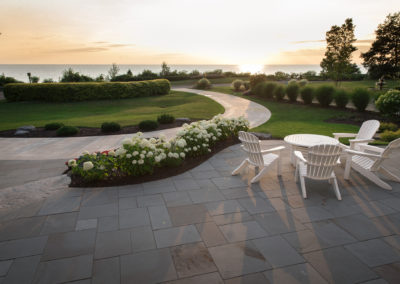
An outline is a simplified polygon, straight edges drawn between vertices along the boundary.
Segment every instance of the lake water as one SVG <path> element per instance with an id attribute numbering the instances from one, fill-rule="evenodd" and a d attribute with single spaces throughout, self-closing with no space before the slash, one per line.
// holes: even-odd
<path id="1" fill-rule="evenodd" d="M 112 65 L 80 64 L 0 64 L 0 74 L 4 73 L 6 76 L 13 77 L 21 81 L 28 81 L 27 73 L 30 72 L 34 76 L 38 76 L 41 80 L 50 78 L 56 81 L 58 81 L 62 75 L 63 70 L 70 68 L 81 73 L 92 77 L 96 77 L 101 74 L 107 75 L 107 72 Z M 311 70 L 319 73 L 321 69 L 319 65 L 169 65 L 171 70 L 186 71 L 191 72 L 189 71 L 197 70 L 201 72 L 210 71 L 217 69 L 222 69 L 224 72 L 228 71 L 237 72 L 261 72 L 267 74 L 272 74 L 278 71 L 282 71 L 286 73 L 303 73 Z M 125 73 L 130 69 L 133 74 L 137 74 L 147 69 L 157 73 L 161 71 L 161 65 L 136 65 L 122 64 L 118 65 L 120 69 L 119 75 Z"/>

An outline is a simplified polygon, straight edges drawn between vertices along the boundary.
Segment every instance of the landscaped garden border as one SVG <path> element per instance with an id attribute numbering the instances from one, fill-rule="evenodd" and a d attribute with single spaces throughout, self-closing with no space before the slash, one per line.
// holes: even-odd
<path id="1" fill-rule="evenodd" d="M 218 115 L 208 121 L 201 121 L 184 125 L 182 130 L 172 139 L 168 141 L 163 137 L 146 139 L 141 137 L 141 133 L 137 133 L 131 138 L 124 139 L 122 146 L 115 150 L 92 153 L 83 153 L 79 158 L 70 160 L 67 164 L 71 178 L 71 186 L 85 187 L 102 186 L 111 186 L 137 183 L 164 178 L 181 173 L 198 165 L 219 151 L 238 142 L 237 137 L 239 131 L 248 131 L 249 123 L 244 117 L 228 119 Z"/>

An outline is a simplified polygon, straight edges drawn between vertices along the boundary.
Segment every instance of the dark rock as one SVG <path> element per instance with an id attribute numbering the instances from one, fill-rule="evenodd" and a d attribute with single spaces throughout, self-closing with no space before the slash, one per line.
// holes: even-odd
<path id="1" fill-rule="evenodd" d="M 18 129 L 15 133 L 14 135 L 18 135 L 16 136 L 23 135 L 31 133 L 30 132 L 26 130 L 20 130 Z"/>
<path id="2" fill-rule="evenodd" d="M 254 135 L 261 140 L 270 140 L 272 138 L 271 134 L 267 133 L 250 132 L 249 132 L 250 133 Z"/>
<path id="3" fill-rule="evenodd" d="M 192 121 L 188 118 L 176 118 L 177 119 L 174 121 L 178 122 L 185 123 L 189 123 Z"/>
<path id="4" fill-rule="evenodd" d="M 18 132 L 18 130 L 27 131 L 32 131 L 36 130 L 36 127 L 32 125 L 25 125 L 27 126 L 22 126 L 17 129 Z"/>

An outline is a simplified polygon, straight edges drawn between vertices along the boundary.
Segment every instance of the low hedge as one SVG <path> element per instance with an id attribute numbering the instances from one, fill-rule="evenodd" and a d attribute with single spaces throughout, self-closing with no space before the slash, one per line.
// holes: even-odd
<path id="1" fill-rule="evenodd" d="M 156 79 L 158 80 L 130 82 L 107 82 L 63 83 L 33 84 L 7 84 L 4 88 L 4 95 L 8 101 L 36 101 L 63 102 L 110 99 L 118 99 L 153 96 L 160 95 L 167 95 L 170 90 L 170 82 L 165 79 Z"/>

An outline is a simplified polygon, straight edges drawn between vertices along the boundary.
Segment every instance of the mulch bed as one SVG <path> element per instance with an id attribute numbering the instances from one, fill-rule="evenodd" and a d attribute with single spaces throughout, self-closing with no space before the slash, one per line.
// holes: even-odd
<path id="1" fill-rule="evenodd" d="M 182 164 L 176 167 L 163 167 L 155 168 L 153 173 L 141 176 L 122 176 L 124 175 L 110 177 L 110 178 L 106 180 L 96 181 L 85 181 L 82 177 L 71 174 L 71 171 L 65 171 L 71 178 L 71 182 L 70 187 L 104 187 L 126 185 L 132 184 L 136 184 L 158 180 L 181 174 L 199 165 L 217 153 L 224 149 L 228 147 L 239 143 L 238 137 L 231 137 L 223 141 L 219 141 L 211 148 L 211 152 L 205 155 L 198 157 L 189 157 L 185 158 Z"/>
<path id="2" fill-rule="evenodd" d="M 120 131 L 109 133 L 105 133 L 101 131 L 101 128 L 82 127 L 78 127 L 80 131 L 75 135 L 69 137 L 75 137 L 98 136 L 110 135 L 127 134 L 131 134 L 140 131 L 139 127 L 136 125 L 132 126 L 122 127 Z M 39 127 L 35 129 L 37 130 L 32 131 L 27 134 L 21 135 L 14 135 L 16 130 L 17 129 L 10 130 L 0 131 L 0 137 L 26 138 L 33 137 L 58 137 L 56 134 L 56 130 L 51 131 L 47 130 L 46 131 L 43 127 Z M 160 124 L 158 128 L 153 131 L 161 130 L 178 127 L 182 126 L 185 122 L 184 122 L 179 121 L 169 124 Z M 190 123 L 196 120 L 192 120 L 185 123 Z"/>

